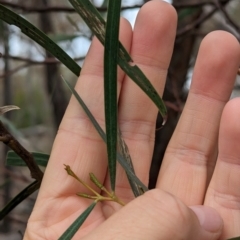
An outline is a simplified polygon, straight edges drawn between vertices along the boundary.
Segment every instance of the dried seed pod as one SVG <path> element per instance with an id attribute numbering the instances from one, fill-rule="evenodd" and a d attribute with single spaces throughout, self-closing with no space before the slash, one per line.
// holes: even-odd
<path id="1" fill-rule="evenodd" d="M 93 173 L 89 173 L 90 179 L 100 190 L 101 188 L 102 190 L 103 186 L 96 177 Z"/>

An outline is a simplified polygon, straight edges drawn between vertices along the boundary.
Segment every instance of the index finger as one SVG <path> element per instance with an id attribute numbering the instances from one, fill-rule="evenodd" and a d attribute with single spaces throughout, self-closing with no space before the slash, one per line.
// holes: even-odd
<path id="1" fill-rule="evenodd" d="M 104 181 L 107 170 L 106 151 L 105 144 L 81 107 L 73 95 L 72 97 L 58 131 L 47 168 L 45 172 L 43 181 L 40 192 L 39 197 L 47 196 L 73 194 L 82 190 L 82 186 L 76 180 L 71 177 L 67 178 L 67 174 L 64 170 L 64 164 L 68 164 L 79 177 L 86 182 L 89 182 L 89 173 L 93 172 L 102 183 Z M 101 126 L 104 127 L 103 80 L 103 56 L 104 48 L 98 40 L 94 38 L 83 65 L 81 73 L 75 88 L 78 93 Z M 130 25 L 127 21 L 122 19 L 120 30 L 120 39 L 127 50 L 130 48 L 132 34 L 132 30 Z M 118 80 L 120 90 L 122 79 L 124 75 L 123 71 L 118 71 Z M 58 186 L 61 181 L 61 187 Z M 83 192 L 86 192 L 85 187 Z"/>

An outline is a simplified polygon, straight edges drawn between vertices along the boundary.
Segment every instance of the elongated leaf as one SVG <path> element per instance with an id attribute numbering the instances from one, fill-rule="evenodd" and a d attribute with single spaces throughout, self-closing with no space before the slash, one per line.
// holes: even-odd
<path id="1" fill-rule="evenodd" d="M 232 238 L 230 239 L 226 239 L 229 240 L 240 240 L 240 235 L 239 237 Z"/>
<path id="2" fill-rule="evenodd" d="M 104 45 L 105 37 L 105 21 L 102 17 L 101 15 L 94 6 L 89 0 L 69 0 L 69 1 L 80 15 L 82 18 L 97 37 L 102 44 Z M 124 58 L 127 61 L 132 61 L 131 58 L 121 43 L 119 43 L 120 50 L 119 53 L 123 59 Z"/>
<path id="3" fill-rule="evenodd" d="M 13 151 L 8 151 L 6 159 L 6 165 L 11 166 L 26 166 L 25 162 Z M 36 152 L 32 152 L 33 157 L 37 164 L 37 165 L 41 166 L 46 167 L 49 159 L 50 155 L 42 153 Z"/>
<path id="4" fill-rule="evenodd" d="M 165 121 L 167 111 L 163 101 L 151 83 L 141 70 L 137 65 L 132 66 L 128 63 L 131 61 L 131 58 L 127 52 L 121 44 L 119 44 L 119 51 L 118 64 L 131 79 L 144 91 L 155 104 L 158 107 L 159 111 Z M 84 20 L 89 27 L 93 32 L 102 44 L 104 44 L 105 38 L 105 22 L 99 13 L 89 0 L 69 0 L 75 9 Z"/>
<path id="5" fill-rule="evenodd" d="M 101 8 L 106 8 L 108 5 L 109 0 L 104 0 L 101 6 Z"/>
<path id="6" fill-rule="evenodd" d="M 116 174 L 116 164 L 117 142 L 117 114 L 118 110 L 117 97 L 117 68 L 118 52 L 119 40 L 118 42 L 119 30 L 120 15 L 121 7 L 121 0 L 116 0 L 112 1 L 109 1 L 107 18 L 106 31 L 105 41 L 104 48 L 104 91 L 105 113 L 106 136 L 107 142 L 108 164 L 108 171 L 109 169 L 111 188 L 113 192 L 115 190 Z"/>
<path id="7" fill-rule="evenodd" d="M 72 224 L 63 234 L 59 239 L 60 240 L 68 240 L 72 239 L 72 238 L 84 222 L 96 205 L 98 203 L 94 201 L 75 221 Z"/>
<path id="8" fill-rule="evenodd" d="M 0 115 L 1 115 L 9 111 L 15 110 L 19 110 L 20 108 L 16 106 L 12 105 L 8 105 L 6 106 L 0 107 Z"/>
<path id="9" fill-rule="evenodd" d="M 0 19 L 1 19 L 9 24 L 14 25 L 20 28 L 22 32 L 40 45 L 47 50 L 54 56 L 58 59 L 77 76 L 79 76 L 81 69 L 79 65 L 64 51 L 53 41 L 48 37 L 41 31 L 25 19 L 19 15 L 13 12 L 9 9 L 0 4 Z"/>
<path id="10" fill-rule="evenodd" d="M 17 206 L 24 200 L 33 193 L 37 190 L 38 190 L 40 186 L 40 182 L 36 181 L 35 181 L 32 183 L 23 190 L 8 203 L 0 212 L 0 220 L 1 220 L 11 211 Z"/>
<path id="11" fill-rule="evenodd" d="M 69 82 L 62 77 L 63 80 L 71 92 L 75 97 L 87 115 L 97 131 L 104 141 L 105 143 L 106 141 L 106 136 L 104 132 L 92 114 L 84 102 L 79 95 L 75 90 L 69 83 Z"/>
<path id="12" fill-rule="evenodd" d="M 71 34 L 71 35 L 63 33 L 59 33 L 61 34 L 49 34 L 48 37 L 50 37 L 53 41 L 57 43 L 67 41 L 71 41 L 81 36 L 82 35 L 76 34 Z"/>
<path id="13" fill-rule="evenodd" d="M 130 78 L 142 89 L 155 104 L 158 108 L 160 113 L 162 116 L 164 121 L 166 120 L 167 110 L 165 105 L 163 101 L 151 83 L 141 70 L 137 65 L 131 66 L 127 62 L 120 58 L 118 60 L 119 65 Z"/>
<path id="14" fill-rule="evenodd" d="M 135 173 L 134 168 L 131 157 L 129 153 L 128 147 L 125 142 L 122 136 L 120 129 L 118 129 L 118 148 L 120 153 L 123 157 L 127 163 L 131 170 L 134 175 Z M 141 186 L 140 186 L 135 182 L 132 181 L 128 174 L 127 173 L 128 180 L 130 184 L 132 190 L 135 196 L 136 197 L 141 195 L 145 192 L 144 191 Z"/>
<path id="15" fill-rule="evenodd" d="M 97 131 L 104 141 L 106 144 L 106 137 L 105 133 L 96 120 L 84 102 L 76 91 L 69 83 L 69 82 L 62 77 L 63 80 L 66 84 L 81 106 L 87 115 Z M 120 153 L 117 153 L 117 159 L 120 164 L 126 172 L 127 175 L 132 182 L 133 180 L 134 185 L 137 184 L 143 191 L 147 191 L 148 189 L 139 179 L 132 170 L 131 167 Z M 132 184 L 130 184 L 131 185 L 132 187 Z"/>

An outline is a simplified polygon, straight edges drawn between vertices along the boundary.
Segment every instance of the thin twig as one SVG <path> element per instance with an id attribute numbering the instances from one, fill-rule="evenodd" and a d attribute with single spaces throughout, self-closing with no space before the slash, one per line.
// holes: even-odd
<path id="1" fill-rule="evenodd" d="M 205 0 L 199 1 L 200 0 L 194 1 L 189 0 L 189 1 L 174 3 L 173 6 L 177 9 L 186 8 L 197 7 L 201 7 L 205 5 L 214 5 L 214 2 L 210 0 L 207 0 L 203 1 Z"/>
<path id="2" fill-rule="evenodd" d="M 186 1 L 176 2 L 172 5 L 177 9 L 185 8 L 200 7 L 207 5 L 216 5 L 216 0 L 199 0 L 191 1 L 193 0 L 188 0 Z M 228 3 L 230 1 L 228 0 L 218 0 L 221 5 L 224 4 Z"/>
<path id="3" fill-rule="evenodd" d="M 205 14 L 202 14 L 200 17 L 190 24 L 187 25 L 181 29 L 180 28 L 177 32 L 177 37 L 178 37 L 182 36 L 186 34 L 192 30 L 197 26 L 201 24 L 211 17 L 215 12 L 219 10 L 218 5 L 217 7 L 215 2 L 214 1 L 214 5 L 213 9 L 209 12 Z M 221 6 L 224 6 L 230 2 L 232 0 L 222 0 L 221 2 Z"/>
<path id="4" fill-rule="evenodd" d="M 197 26 L 201 24 L 210 18 L 215 12 L 219 10 L 220 11 L 224 14 L 226 20 L 228 20 L 230 26 L 231 26 L 239 32 L 240 32 L 240 27 L 233 21 L 224 8 L 226 4 L 227 4 L 232 0 L 213 0 L 215 1 L 211 1 L 207 2 L 208 1 L 200 2 L 202 3 L 214 5 L 214 8 L 209 12 L 200 16 L 200 17 L 190 24 L 189 24 L 182 28 L 177 31 L 177 36 L 178 38 L 188 33 L 192 30 Z M 187 6 L 187 2 L 186 4 L 182 3 L 182 5 L 179 4 L 180 7 L 185 6 L 183 5 Z M 239 36 L 236 36 L 238 39 L 240 42 Z M 192 7 L 194 4 L 195 3 L 192 3 Z M 188 6 L 190 6 L 189 4 Z"/>
<path id="5" fill-rule="evenodd" d="M 7 56 L 3 54 L 2 55 L 3 58 L 8 58 L 12 60 L 26 62 L 26 63 L 13 69 L 10 71 L 1 75 L 0 74 L 0 78 L 4 78 L 6 76 L 12 75 L 21 70 L 32 65 L 40 65 L 57 64 L 61 64 L 61 62 L 54 58 L 45 58 L 45 60 L 41 61 L 34 60 L 30 58 L 26 58 L 22 57 L 14 56 L 9 55 Z M 74 58 L 75 61 L 83 61 L 85 58 L 85 56 L 81 56 L 83 57 Z"/>
<path id="6" fill-rule="evenodd" d="M 229 26 L 230 24 L 239 34 L 240 32 L 240 27 L 234 22 L 225 9 L 222 3 L 220 2 L 222 1 L 216 0 L 215 3 L 215 5 L 219 8 L 220 12 L 224 15 L 225 19 L 229 22 Z"/>
<path id="7" fill-rule="evenodd" d="M 17 56 L 8 55 L 2 54 L 2 58 L 8 58 L 12 60 L 19 61 L 27 62 L 27 63 L 35 65 L 50 64 L 61 64 L 61 62 L 55 58 L 53 57 L 45 58 L 45 60 L 41 61 L 34 60 L 30 58 L 21 57 Z M 85 59 L 85 56 L 81 56 L 83 57 L 74 58 L 74 61 L 81 61 Z"/>
<path id="8" fill-rule="evenodd" d="M 27 63 L 25 64 L 24 64 L 13 69 L 9 71 L 4 73 L 5 74 L 0 75 L 0 79 L 6 77 L 6 76 L 10 76 L 27 67 L 31 66 L 31 64 Z"/>
<path id="9" fill-rule="evenodd" d="M 43 176 L 43 172 L 41 171 L 39 167 L 36 163 L 31 153 L 30 153 L 13 137 L 4 126 L 2 122 L 0 120 L 0 141 L 1 141 L 6 145 L 9 147 L 17 154 L 22 158 L 28 167 L 30 171 L 31 175 L 31 177 L 35 179 L 40 182 L 41 182 Z"/>
<path id="10" fill-rule="evenodd" d="M 75 12 L 74 8 L 65 6 L 55 6 L 41 7 L 27 6 L 23 4 L 15 3 L 8 2 L 0 0 L 0 4 L 2 4 L 9 7 L 20 10 L 26 13 L 32 13 L 37 12 L 35 13 L 50 12 L 66 12 L 73 13 Z M 210 0 L 205 0 L 199 1 L 187 1 L 179 3 L 174 3 L 173 5 L 176 9 L 194 7 L 198 7 L 206 5 L 214 5 L 214 1 Z M 128 6 L 124 6 L 120 9 L 124 10 L 133 9 L 142 7 L 142 4 L 138 5 L 137 3 L 136 5 Z M 107 11 L 107 7 L 101 7 L 97 8 L 99 12 L 103 12 Z"/>
<path id="11" fill-rule="evenodd" d="M 20 10 L 26 13 L 34 13 L 57 12 L 63 12 L 74 13 L 76 12 L 74 8 L 65 6 L 55 6 L 39 7 L 35 7 L 27 6 L 23 4 L 15 3 L 8 2 L 0 0 L 0 4 L 2 4 L 5 6 Z M 124 6 L 120 9 L 124 10 L 131 9 L 139 8 L 143 5 L 134 5 L 132 6 Z M 97 8 L 99 12 L 106 12 L 107 10 L 107 8 Z"/>
<path id="12" fill-rule="evenodd" d="M 197 19 L 190 24 L 189 24 L 182 28 L 177 31 L 177 37 L 180 37 L 186 34 L 196 27 L 197 26 L 201 24 L 212 16 L 212 15 L 219 9 L 215 6 L 211 11 L 207 13 L 202 15 Z"/>

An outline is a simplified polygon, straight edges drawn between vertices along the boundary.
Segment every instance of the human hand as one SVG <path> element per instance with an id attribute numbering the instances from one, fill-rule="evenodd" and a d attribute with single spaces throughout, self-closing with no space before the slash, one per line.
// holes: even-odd
<path id="1" fill-rule="evenodd" d="M 240 99 L 235 99 L 228 102 L 233 86 L 240 59 L 239 45 L 235 38 L 228 33 L 218 31 L 208 35 L 203 41 L 199 52 L 189 96 L 175 132 L 166 151 L 156 188 L 133 200 L 133 195 L 123 169 L 119 167 L 117 171 L 116 195 L 128 204 L 123 208 L 111 202 L 102 202 L 98 204 L 74 237 L 74 239 L 177 239 L 224 239 L 240 235 L 240 182 L 239 173 L 240 164 L 238 143 L 240 139 L 240 125 L 238 119 Z M 109 189 L 109 178 L 107 172 L 107 158 L 105 145 L 74 97 L 72 97 L 58 132 L 35 206 L 29 220 L 24 239 L 58 239 L 70 225 L 90 204 L 90 200 L 77 197 L 75 192 L 87 192 L 76 180 L 67 175 L 63 168 L 63 164 L 68 164 L 80 178 L 91 185 L 88 174 L 92 171 Z M 146 3 L 139 12 L 133 33 L 127 20 L 122 20 L 120 39 L 136 63 L 145 73 L 162 95 L 173 46 L 176 28 L 176 13 L 169 4 L 157 0 Z M 147 185 L 150 165 L 153 150 L 157 109 L 148 97 L 120 70 L 118 76 L 119 106 L 119 123 L 122 134 L 129 148 L 137 176 Z M 76 89 L 100 124 L 104 127 L 103 90 L 103 48 L 98 41 L 94 39 L 84 64 Z M 211 231 L 204 230 L 197 219 L 201 220 L 201 209 L 207 213 L 207 225 L 213 224 Z M 221 217 L 224 225 L 221 233 Z M 189 208 L 194 205 L 202 206 Z"/>

